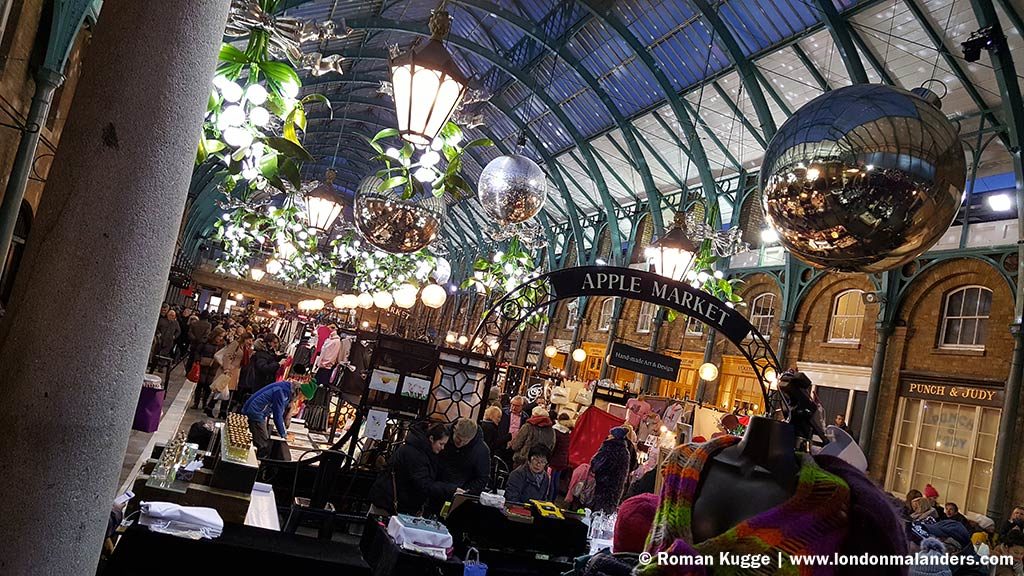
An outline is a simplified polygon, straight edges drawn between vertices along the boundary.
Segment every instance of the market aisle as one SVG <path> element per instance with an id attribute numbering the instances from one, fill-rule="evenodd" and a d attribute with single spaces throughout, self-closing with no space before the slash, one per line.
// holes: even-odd
<path id="1" fill-rule="evenodd" d="M 146 433 L 132 429 L 119 480 L 118 494 L 122 493 L 131 483 L 138 469 L 148 457 L 154 445 L 169 440 L 180 428 L 187 412 L 196 412 L 188 410 L 195 384 L 186 381 L 183 362 L 177 366 L 171 373 L 162 409 L 162 416 L 158 430 L 152 433 Z M 184 426 L 186 430 L 191 421 Z"/>

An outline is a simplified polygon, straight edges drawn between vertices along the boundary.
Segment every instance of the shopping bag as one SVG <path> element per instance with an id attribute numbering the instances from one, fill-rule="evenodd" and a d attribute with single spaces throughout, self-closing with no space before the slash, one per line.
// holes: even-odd
<path id="1" fill-rule="evenodd" d="M 488 567 L 487 565 L 479 561 L 479 553 L 477 549 L 470 547 L 466 554 L 466 559 L 463 563 L 464 569 L 463 576 L 486 576 Z"/>
<path id="2" fill-rule="evenodd" d="M 582 388 L 577 394 L 575 400 L 576 403 L 585 406 L 590 406 L 593 401 L 593 391 L 588 388 Z"/>
<path id="3" fill-rule="evenodd" d="M 211 383 L 210 387 L 212 392 L 222 394 L 229 390 L 230 377 L 227 372 L 221 371 Z"/>
<path id="4" fill-rule="evenodd" d="M 200 363 L 196 362 L 193 365 L 187 376 L 187 380 L 188 380 L 194 383 L 198 383 L 200 376 Z"/>

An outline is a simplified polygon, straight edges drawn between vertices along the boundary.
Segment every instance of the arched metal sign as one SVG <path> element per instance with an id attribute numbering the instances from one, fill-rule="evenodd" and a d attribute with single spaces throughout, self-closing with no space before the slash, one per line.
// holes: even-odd
<path id="1" fill-rule="evenodd" d="M 561 269 L 536 277 L 504 295 L 487 312 L 466 347 L 495 347 L 495 354 L 505 346 L 513 332 L 536 312 L 557 301 L 584 296 L 611 296 L 644 301 L 671 309 L 702 322 L 717 331 L 733 343 L 750 364 L 758 380 L 769 413 L 779 410 L 788 411 L 786 404 L 776 390 L 770 390 L 767 384 L 774 381 L 781 372 L 777 359 L 767 339 L 744 316 L 715 297 L 686 283 L 672 280 L 654 273 L 627 268 L 603 266 L 587 266 Z"/>

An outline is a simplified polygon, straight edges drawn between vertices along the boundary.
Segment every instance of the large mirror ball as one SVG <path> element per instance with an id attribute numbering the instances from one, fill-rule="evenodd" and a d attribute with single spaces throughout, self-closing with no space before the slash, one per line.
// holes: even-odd
<path id="1" fill-rule="evenodd" d="M 767 147 L 760 177 L 764 215 L 790 253 L 814 267 L 849 272 L 873 273 L 896 268 L 920 255 L 936 243 L 949 228 L 962 202 L 966 173 L 965 153 L 956 128 L 940 111 L 938 97 L 923 88 L 911 92 L 883 85 L 857 85 L 830 91 L 807 103 L 784 123 Z"/>

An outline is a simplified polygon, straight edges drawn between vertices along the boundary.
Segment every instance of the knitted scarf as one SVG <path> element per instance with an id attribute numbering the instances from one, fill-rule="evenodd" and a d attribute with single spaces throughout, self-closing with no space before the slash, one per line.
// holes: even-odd
<path id="1" fill-rule="evenodd" d="M 691 557 L 708 556 L 713 558 L 713 566 L 685 565 L 660 565 L 656 562 L 638 569 L 637 573 L 644 576 L 722 574 L 795 575 L 825 575 L 835 573 L 831 567 L 796 567 L 789 563 L 787 555 L 830 555 L 839 551 L 846 536 L 850 498 L 849 485 L 839 477 L 820 468 L 809 455 L 799 454 L 800 463 L 796 491 L 790 499 L 775 507 L 744 520 L 724 533 L 694 545 L 691 524 L 694 503 L 697 496 L 705 464 L 719 451 L 740 441 L 737 436 L 722 436 L 702 444 L 692 444 L 676 448 L 665 463 L 665 480 L 659 505 L 646 549 L 657 557 L 657 552 L 666 552 L 671 556 L 687 556 Z M 720 565 L 719 559 L 722 552 L 739 555 L 750 554 L 767 554 L 771 560 L 767 565 L 755 569 Z M 783 560 L 781 568 L 777 560 L 781 551 Z"/>

